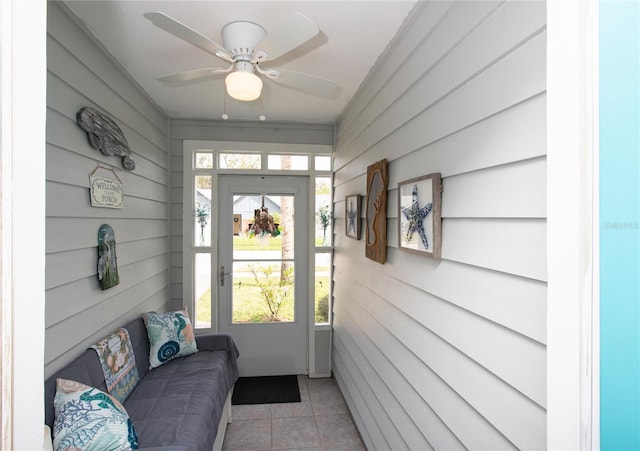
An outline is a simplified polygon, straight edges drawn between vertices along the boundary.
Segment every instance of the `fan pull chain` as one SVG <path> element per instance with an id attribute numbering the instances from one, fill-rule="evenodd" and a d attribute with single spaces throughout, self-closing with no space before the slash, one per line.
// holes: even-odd
<path id="1" fill-rule="evenodd" d="M 229 118 L 228 114 L 226 112 L 226 89 L 224 89 L 224 84 L 223 87 L 223 110 L 222 119 L 224 120 L 228 120 Z"/>

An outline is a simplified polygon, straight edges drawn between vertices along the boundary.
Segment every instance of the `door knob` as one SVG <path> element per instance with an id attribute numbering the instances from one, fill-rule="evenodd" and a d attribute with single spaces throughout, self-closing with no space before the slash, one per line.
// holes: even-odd
<path id="1" fill-rule="evenodd" d="M 224 286 L 224 281 L 225 275 L 231 275 L 231 272 L 225 272 L 224 267 L 224 265 L 223 264 L 220 268 L 219 276 L 220 278 L 220 285 L 223 286 Z"/>

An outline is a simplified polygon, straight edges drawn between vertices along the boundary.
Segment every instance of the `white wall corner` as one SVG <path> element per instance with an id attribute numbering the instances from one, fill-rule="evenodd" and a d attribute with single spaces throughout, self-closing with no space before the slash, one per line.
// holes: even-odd
<path id="1" fill-rule="evenodd" d="M 44 324 L 45 252 L 46 72 L 47 68 L 46 59 L 47 2 L 43 0 L 1 2 L 2 109 L 2 227 L 3 305 L 9 302 L 11 311 L 10 330 L 3 328 L 3 334 L 10 332 L 10 337 L 3 336 L 3 344 L 8 338 L 11 343 L 10 373 L 3 367 L 3 377 L 7 375 L 10 380 L 11 400 L 10 426 L 11 432 L 9 440 L 12 450 L 35 450 L 43 448 L 44 402 Z M 7 445 L 8 431 L 3 430 L 3 446 Z M 4 278 L 8 269 L 9 279 Z"/>
<path id="2" fill-rule="evenodd" d="M 548 36 L 547 47 L 547 159 L 548 243 L 547 402 L 547 449 L 598 449 L 597 326 L 597 271 L 597 240 L 597 186 L 598 136 L 598 97 L 597 0 L 567 0 L 547 3 Z"/>

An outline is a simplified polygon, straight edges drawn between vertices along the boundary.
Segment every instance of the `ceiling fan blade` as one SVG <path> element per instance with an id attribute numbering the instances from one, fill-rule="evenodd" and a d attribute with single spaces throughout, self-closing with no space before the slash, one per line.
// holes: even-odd
<path id="1" fill-rule="evenodd" d="M 229 73 L 233 68 L 232 64 L 228 69 L 209 68 L 205 68 L 187 71 L 163 76 L 156 78 L 158 80 L 165 83 L 175 84 L 195 81 L 221 74 Z"/>
<path id="2" fill-rule="evenodd" d="M 259 61 L 273 60 L 296 48 L 315 36 L 320 32 L 319 28 L 309 19 L 300 13 L 296 13 L 285 23 L 277 27 L 266 35 L 254 48 L 258 51 L 266 52 L 266 57 L 260 57 Z"/>
<path id="3" fill-rule="evenodd" d="M 144 17 L 151 21 L 157 27 L 195 46 L 205 51 L 228 61 L 232 61 L 231 57 L 223 47 L 184 24 L 169 16 L 162 12 L 157 11 L 144 13 Z"/>
<path id="4" fill-rule="evenodd" d="M 337 86 L 335 81 L 300 72 L 282 69 L 272 69 L 262 70 L 262 68 L 259 72 L 275 82 L 315 95 L 324 97 L 329 96 L 334 92 Z"/>

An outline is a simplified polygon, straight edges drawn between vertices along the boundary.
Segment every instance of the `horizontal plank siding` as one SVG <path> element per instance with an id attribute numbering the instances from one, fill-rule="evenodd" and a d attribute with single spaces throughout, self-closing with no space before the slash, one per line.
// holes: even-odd
<path id="1" fill-rule="evenodd" d="M 362 399 L 373 416 L 377 426 L 384 436 L 386 444 L 390 449 L 399 450 L 419 447 L 424 449 L 425 445 L 424 438 L 417 442 L 415 437 L 421 435 L 417 429 L 411 428 L 412 424 L 408 417 L 400 415 L 392 420 L 383 405 L 390 403 L 394 404 L 399 408 L 395 410 L 401 413 L 400 406 L 380 381 L 376 380 L 376 376 L 369 366 L 359 366 L 352 355 L 343 361 L 351 377 L 355 380 L 367 381 L 367 383 L 359 384 L 358 388 Z M 337 351 L 346 354 L 346 348 L 342 347 L 340 342 L 336 341 L 334 344 Z M 392 425 L 392 421 L 403 426 Z"/>
<path id="2" fill-rule="evenodd" d="M 98 339 L 112 332 L 123 325 L 123 318 L 136 318 L 141 312 L 154 311 L 163 311 L 166 307 L 166 301 L 168 294 L 165 288 L 157 292 L 153 292 L 149 286 L 143 286 L 140 291 L 148 292 L 149 297 L 145 299 L 140 299 L 136 305 L 130 308 L 124 303 L 120 303 L 119 307 L 123 316 L 119 316 L 115 319 L 108 311 L 99 311 L 107 316 L 102 317 L 104 324 L 100 329 L 90 330 L 85 327 L 81 327 L 77 332 L 76 340 L 80 340 L 81 335 L 88 336 L 80 341 L 76 341 L 73 346 L 67 349 L 67 347 L 65 335 L 69 335 L 69 330 L 63 327 L 54 327 L 49 334 L 49 346 L 53 349 L 66 349 L 56 356 L 57 352 L 53 352 L 49 366 L 53 368 L 60 368 L 69 362 L 69 356 L 77 356 L 83 352 L 96 341 L 94 334 Z M 87 319 L 90 315 L 76 318 L 78 320 Z M 138 291 L 131 291 L 131 294 L 138 294 Z"/>
<path id="3" fill-rule="evenodd" d="M 73 52 L 76 58 L 98 75 L 109 85 L 116 87 L 123 98 L 129 99 L 134 109 L 142 114 L 162 132 L 166 133 L 166 115 L 151 102 L 147 95 L 130 82 L 131 78 L 119 67 L 113 64 L 109 57 L 105 58 L 105 54 L 98 50 L 93 40 L 88 38 L 86 32 L 78 26 L 69 27 L 67 23 L 69 18 L 61 9 L 52 9 L 48 11 L 49 18 L 48 35 L 58 41 L 62 45 L 68 48 L 73 48 Z"/>
<path id="4" fill-rule="evenodd" d="M 539 157 L 514 163 L 456 175 L 446 178 L 443 184 L 443 208 L 442 215 L 448 218 L 502 218 L 506 217 L 535 218 L 546 218 L 546 197 L 543 189 L 546 185 L 546 157 Z M 510 186 L 509 191 L 501 188 L 505 186 Z"/>
<path id="5" fill-rule="evenodd" d="M 124 264 L 119 264 L 120 284 L 108 290 L 102 290 L 90 299 L 80 298 L 73 296 L 74 292 L 90 289 L 95 283 L 94 276 L 82 278 L 58 287 L 51 294 L 48 299 L 46 325 L 51 326 L 59 323 L 63 323 L 69 318 L 82 312 L 89 311 L 109 299 L 122 295 L 126 298 L 129 288 L 139 284 L 139 279 L 144 280 L 163 273 L 166 269 L 166 259 L 164 255 L 148 257 L 141 261 Z M 136 278 L 126 276 L 128 274 L 135 274 Z"/>
<path id="6" fill-rule="evenodd" d="M 546 406 L 545 361 L 545 346 L 503 327 L 495 327 L 495 324 L 467 311 L 410 286 L 403 282 L 377 272 L 364 274 L 356 279 L 351 279 L 347 283 L 354 284 L 359 288 L 363 287 L 389 301 L 379 308 L 393 307 L 389 315 L 402 313 L 456 348 L 488 370 L 514 387 L 541 406 Z M 499 348 L 501 353 L 486 353 L 487 348 Z M 346 282 L 336 278 L 336 283 L 341 284 Z M 366 292 L 362 295 L 368 297 L 370 293 Z"/>
<path id="7" fill-rule="evenodd" d="M 50 106 L 47 111 L 47 131 L 50 137 L 49 142 L 53 145 L 63 148 L 77 155 L 82 155 L 88 158 L 95 158 L 100 155 L 100 151 L 91 147 L 86 147 L 87 135 L 78 127 L 71 129 L 69 124 L 75 124 L 75 113 L 84 106 L 92 106 L 99 109 L 98 105 L 93 105 L 80 97 L 63 112 Z M 129 132 L 128 127 L 122 125 L 121 129 L 127 138 L 128 143 L 133 155 L 137 170 L 145 177 L 160 180 L 166 179 L 167 158 L 166 151 L 158 148 L 152 143 L 137 135 Z M 70 129 L 64 134 L 65 127 Z M 55 80 L 54 76 L 50 78 Z M 67 92 L 73 93 L 73 90 Z"/>
<path id="8" fill-rule="evenodd" d="M 526 100 L 435 142 L 430 142 L 411 148 L 403 144 L 397 147 L 385 147 L 394 164 L 389 167 L 389 187 L 395 187 L 398 182 L 421 175 L 431 167 L 437 167 L 443 177 L 482 169 L 546 155 L 546 124 L 545 120 L 546 100 L 543 94 Z M 338 186 L 360 175 L 369 163 L 384 154 L 375 153 L 372 158 L 367 155 L 367 161 L 356 160 L 344 166 L 336 167 L 335 181 Z"/>
<path id="9" fill-rule="evenodd" d="M 407 437 L 407 443 L 413 449 L 424 449 L 432 446 L 436 449 L 461 449 L 463 446 L 429 406 L 409 384 L 400 372 L 379 351 L 375 345 L 355 323 L 346 311 L 341 311 L 341 317 L 345 322 L 336 324 L 336 329 L 341 328 L 344 323 L 354 334 L 343 334 L 335 339 L 336 352 L 340 355 L 348 355 L 359 368 L 370 368 L 361 380 L 366 381 L 370 378 L 382 381 L 384 385 L 376 384 L 376 390 L 384 391 L 393 397 L 392 405 L 400 404 L 392 411 L 397 412 L 394 423 L 402 435 Z M 390 405 L 387 401 L 383 405 Z M 343 344 L 342 339 L 346 340 Z"/>
<path id="10" fill-rule="evenodd" d="M 310 144 L 333 145 L 333 125 L 326 124 L 299 124 L 293 123 L 267 124 L 227 121 L 172 120 L 171 139 L 207 140 L 220 141 L 263 142 L 297 144 Z"/>
<path id="11" fill-rule="evenodd" d="M 542 282 L 494 271 L 479 267 L 443 260 L 436 262 L 417 255 L 389 248 L 388 256 L 389 266 L 368 268 L 365 272 L 383 278 L 380 280 L 395 279 L 399 280 L 459 307 L 544 344 L 546 343 L 546 329 L 545 325 L 546 309 L 545 301 L 546 285 Z M 337 235 L 336 246 L 351 251 L 347 254 L 336 253 L 334 263 L 336 268 L 349 267 L 362 268 L 366 263 L 362 241 L 357 241 Z M 399 265 L 392 264 L 401 259 L 403 264 Z"/>
<path id="12" fill-rule="evenodd" d="M 46 244 L 45 378 L 74 358 L 88 346 L 126 322 L 149 310 L 163 311 L 169 307 L 169 224 L 168 217 L 169 195 L 168 121 L 165 115 L 129 77 L 76 22 L 62 3 L 48 2 L 48 61 L 47 89 Z M 75 119 L 77 111 L 84 106 L 93 107 L 109 116 L 119 125 L 131 149 L 136 166 L 135 171 L 127 171 L 122 167 L 121 156 L 110 157 L 91 147 L 86 134 L 77 125 Z M 97 166 L 113 169 L 123 185 L 124 209 L 97 208 L 90 205 L 89 176 Z M 107 290 L 101 290 L 97 274 L 98 246 L 98 230 L 102 224 L 110 224 L 115 232 L 120 284 Z"/>
<path id="13" fill-rule="evenodd" d="M 46 265 L 46 285 L 47 289 L 58 287 L 86 277 L 93 277 L 95 272 L 95 263 L 98 257 L 97 247 L 93 246 L 84 249 L 74 250 L 49 254 Z M 149 238 L 129 242 L 118 239 L 117 246 L 118 265 L 124 267 L 136 263 L 142 262 L 154 257 L 160 257 L 165 258 L 168 251 L 165 237 Z"/>
<path id="14" fill-rule="evenodd" d="M 546 221 L 542 219 L 496 219 L 492 218 L 484 219 L 453 219 L 445 218 L 443 222 L 443 250 L 443 258 L 450 260 L 482 267 L 538 280 L 546 281 Z"/>
<path id="15" fill-rule="evenodd" d="M 420 2 L 338 120 L 336 127 L 336 148 L 334 162 L 334 374 L 369 449 L 395 449 L 386 437 L 401 436 L 407 449 L 543 449 L 546 444 L 546 65 L 546 8 L 544 2 Z M 442 174 L 442 259 L 436 260 L 399 249 L 397 184 L 433 172 Z M 365 242 L 344 236 L 345 195 L 366 194 L 366 167 L 384 158 L 390 162 L 387 213 L 387 260 L 383 266 L 365 258 Z M 382 419 L 372 418 L 372 408 L 386 412 Z"/>
<path id="16" fill-rule="evenodd" d="M 352 141 L 348 134 L 355 135 L 370 123 L 370 112 L 379 111 L 381 107 L 375 107 L 372 103 L 383 101 L 390 102 L 390 96 L 383 96 L 383 89 L 398 89 L 393 86 L 389 87 L 387 81 L 402 71 L 403 66 L 413 61 L 412 56 L 416 54 L 421 45 L 428 41 L 434 31 L 442 28 L 437 26 L 456 4 L 452 2 L 418 2 L 404 24 L 403 28 L 399 31 L 389 47 L 383 55 L 386 64 L 377 67 L 375 71 L 371 71 L 345 111 L 341 114 L 341 119 L 337 126 L 336 135 L 342 141 Z M 415 77 L 408 82 L 414 82 L 420 74 L 410 73 L 404 76 Z M 423 69 L 429 66 L 425 64 Z M 361 88 L 366 85 L 366 89 Z M 424 58 L 424 54 L 420 56 Z"/>
<path id="17" fill-rule="evenodd" d="M 122 186 L 125 191 L 124 199 L 125 209 L 110 209 L 108 213 L 102 208 L 91 207 L 88 187 L 77 187 L 56 182 L 46 182 L 47 196 L 54 200 L 60 200 L 64 198 L 65 202 L 55 206 L 52 201 L 47 204 L 47 217 L 98 218 L 129 218 L 133 216 L 146 219 L 166 219 L 167 200 L 159 201 L 150 200 L 126 195 L 126 186 Z"/>
<path id="18" fill-rule="evenodd" d="M 49 121 L 61 121 L 65 118 L 75 123 L 77 110 L 85 106 L 89 106 L 99 110 L 103 110 L 102 106 L 80 93 L 71 85 L 58 78 L 50 71 L 47 78 L 48 90 L 48 119 L 47 130 L 51 135 L 51 143 L 64 143 L 66 148 L 77 153 L 91 155 L 100 151 L 91 147 L 88 149 L 83 145 L 87 135 L 79 128 L 72 136 L 68 137 L 63 133 L 59 136 L 62 130 L 59 125 L 54 123 L 54 127 L 49 127 Z M 166 149 L 160 147 L 152 142 L 133 128 L 124 123 L 118 123 L 120 128 L 124 134 L 133 153 L 136 163 L 146 164 L 145 160 L 165 168 L 167 164 L 167 156 Z M 57 113 L 60 117 L 49 114 L 52 111 Z"/>
<path id="19" fill-rule="evenodd" d="M 545 19 L 545 5 L 528 2 L 500 4 L 494 2 L 460 2 L 455 8 L 438 26 L 450 38 L 442 40 L 435 32 L 425 41 L 426 55 L 412 55 L 411 60 L 415 66 L 412 73 L 410 65 L 398 73 L 398 77 L 407 77 L 411 73 L 420 75 L 418 82 L 410 83 L 407 79 L 391 80 L 388 85 L 398 86 L 402 91 L 391 92 L 386 96 L 378 94 L 378 98 L 388 99 L 389 104 L 380 104 L 380 113 L 370 119 L 366 128 L 358 136 L 357 152 L 367 149 L 404 125 L 408 118 L 415 118 L 429 109 L 442 110 L 450 105 L 455 108 L 459 105 L 448 101 L 449 96 L 454 96 L 451 100 L 463 99 L 467 91 L 466 84 L 472 83 L 470 88 L 476 90 L 476 97 L 483 94 L 473 85 L 483 83 L 488 85 L 505 81 L 513 75 L 512 83 L 528 84 L 529 80 L 537 80 L 536 73 L 546 67 L 539 68 L 527 61 L 527 56 L 538 51 L 539 46 L 545 44 L 538 44 Z M 462 100 L 466 108 L 460 108 L 461 117 L 475 115 L 492 106 L 491 102 L 470 104 Z M 431 56 L 433 46 L 440 51 L 449 41 L 456 46 L 444 55 Z M 345 146 L 346 159 L 352 159 L 351 146 L 339 135 L 338 142 Z M 493 101 L 508 102 L 509 96 L 505 95 Z M 343 161 L 341 154 L 337 159 L 337 164 L 341 165 Z M 516 77 L 522 73 L 529 73 L 522 79 Z M 531 83 L 530 89 L 536 89 L 537 83 Z M 447 122 L 452 126 L 457 126 L 456 122 Z M 451 26 L 450 21 L 461 22 Z M 415 102 L 415 98 L 420 98 L 421 102 Z"/>
<path id="20" fill-rule="evenodd" d="M 110 86 L 96 73 L 92 71 L 67 48 L 63 47 L 58 41 L 51 38 L 47 40 L 48 55 L 56 55 L 48 58 L 47 65 L 49 72 L 64 80 L 72 80 L 74 89 L 100 106 L 111 116 L 120 118 L 123 123 L 136 125 L 135 129 L 138 134 L 143 135 L 157 146 L 161 148 L 165 146 L 166 132 L 160 129 L 132 106 L 127 99 L 120 96 L 116 87 Z"/>
<path id="21" fill-rule="evenodd" d="M 48 180 L 59 183 L 84 188 L 88 187 L 90 173 L 95 169 L 96 165 L 95 159 L 78 155 L 50 144 L 47 148 L 47 168 Z M 132 172 L 118 172 L 118 177 L 126 188 L 125 196 L 134 197 L 162 202 L 166 202 L 166 181 L 160 181 L 138 176 Z M 136 163 L 136 170 L 141 171 L 145 170 Z"/>
<path id="22" fill-rule="evenodd" d="M 473 409 L 460 394 L 439 375 L 437 370 L 442 368 L 431 369 L 432 361 L 424 361 L 415 354 L 419 347 L 431 347 L 436 349 L 435 356 L 442 354 L 446 345 L 438 342 L 437 337 L 422 334 L 422 341 L 413 348 L 408 347 L 377 320 L 369 310 L 364 299 L 360 303 L 356 299 L 346 297 L 340 291 L 336 291 L 336 297 L 342 296 L 349 301 L 339 305 L 336 309 L 337 317 L 344 308 L 349 315 L 376 345 L 381 352 L 402 372 L 409 383 L 445 424 L 458 420 L 460 424 L 455 427 L 450 427 L 452 431 L 465 447 L 474 447 L 488 449 L 498 449 L 511 446 L 509 441 L 501 434 L 480 414 Z M 472 370 L 474 366 L 468 365 L 456 358 L 457 362 L 447 364 L 462 370 Z M 462 373 L 459 378 L 469 377 Z"/>
<path id="23" fill-rule="evenodd" d="M 87 235 L 79 236 L 74 229 L 75 218 L 52 217 L 48 219 L 46 232 L 47 240 L 46 250 L 48 255 L 75 249 L 96 248 L 97 253 L 97 236 Z M 167 236 L 168 231 L 166 219 L 151 219 L 129 218 L 119 219 L 109 218 L 110 224 L 117 232 L 117 242 L 119 243 L 146 239 L 163 238 Z M 83 223 L 88 229 L 97 231 L 100 225 L 104 223 L 103 218 L 84 218 Z"/>
<path id="24" fill-rule="evenodd" d="M 369 411 L 364 408 L 365 406 L 362 398 L 359 393 L 355 391 L 341 393 L 349 406 L 358 406 L 363 415 L 353 419 L 355 422 L 360 435 L 366 443 L 375 443 L 377 447 L 368 447 L 373 450 L 382 449 L 391 449 L 387 447 L 382 444 L 386 444 L 385 438 L 382 434 L 379 429 L 374 429 L 369 432 L 365 426 L 375 420 Z M 333 374 L 338 384 L 343 386 L 354 385 L 355 379 L 351 376 L 346 368 L 342 365 L 343 370 L 334 369 Z M 337 353 L 334 348 L 333 358 L 337 361 L 342 361 L 341 355 Z M 366 419 L 366 423 L 363 421 Z"/>
<path id="25" fill-rule="evenodd" d="M 385 135 L 376 127 L 372 137 L 364 136 L 360 148 L 368 149 L 360 164 L 366 166 L 390 154 L 396 158 L 444 138 L 464 128 L 472 125 L 528 99 L 536 97 L 545 90 L 545 65 L 540 66 L 532 62 L 540 60 L 544 61 L 546 45 L 546 33 L 541 33 L 521 48 L 521 52 L 513 53 L 489 68 L 431 107 L 401 125 L 399 129 Z M 501 92 L 500 96 L 493 97 L 490 93 L 497 91 Z M 474 98 L 473 103 L 468 102 L 470 97 Z M 336 148 L 340 148 L 340 140 Z M 336 164 L 335 169 L 341 168 Z"/>

